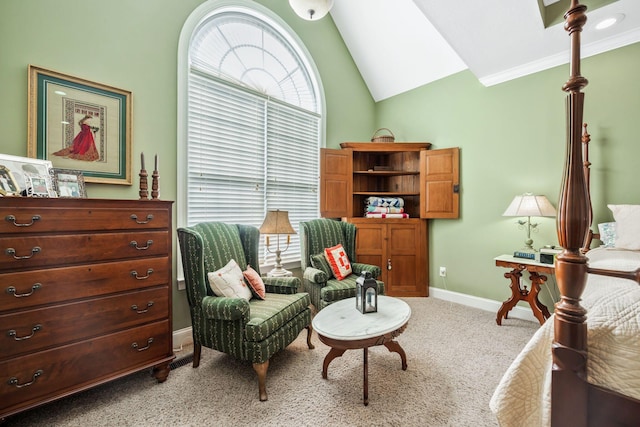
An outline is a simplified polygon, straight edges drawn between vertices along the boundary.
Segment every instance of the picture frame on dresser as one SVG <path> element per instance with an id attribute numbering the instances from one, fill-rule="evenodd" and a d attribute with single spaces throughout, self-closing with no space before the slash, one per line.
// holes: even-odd
<path id="1" fill-rule="evenodd" d="M 91 183 L 132 185 L 131 165 L 132 93 L 126 90 L 34 66 L 29 64 L 28 71 L 28 156 L 51 161 L 54 167 L 72 170 L 81 170 L 85 181 Z"/>
<path id="2" fill-rule="evenodd" d="M 49 170 L 53 167 L 50 161 L 10 155 L 4 154 L 0 154 L 0 169 L 4 170 L 0 176 L 13 178 L 13 185 L 7 184 L 11 188 L 16 187 L 16 191 L 11 194 L 36 197 L 57 197 L 57 194 L 53 187 Z M 4 187 L 4 182 L 1 178 L 0 180 Z"/>
<path id="3" fill-rule="evenodd" d="M 87 194 L 85 189 L 83 173 L 82 171 L 57 168 L 52 168 L 50 172 L 53 185 L 58 197 L 86 198 Z"/>
<path id="4" fill-rule="evenodd" d="M 3 165 L 0 165 L 0 196 L 10 195 L 19 195 L 20 191 L 15 179 L 10 169 Z"/>

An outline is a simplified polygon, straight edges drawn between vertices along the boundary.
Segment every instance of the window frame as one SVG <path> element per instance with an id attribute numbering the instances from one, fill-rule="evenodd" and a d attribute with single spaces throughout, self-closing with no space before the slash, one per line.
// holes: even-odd
<path id="1" fill-rule="evenodd" d="M 251 1 L 245 0 L 208 0 L 193 11 L 186 21 L 181 31 L 178 49 L 178 64 L 177 81 L 178 85 L 177 98 L 177 164 L 176 185 L 177 189 L 176 210 L 176 217 L 177 227 L 187 226 L 187 197 L 188 193 L 186 176 L 188 165 L 188 158 L 187 154 L 188 144 L 188 84 L 190 69 L 189 53 L 192 37 L 202 23 L 208 20 L 212 15 L 224 12 L 235 11 L 249 14 L 263 20 L 277 30 L 297 51 L 301 60 L 311 75 L 315 83 L 320 110 L 319 147 L 326 147 L 326 103 L 324 91 L 318 70 L 310 54 L 302 41 L 286 22 L 270 9 Z M 179 280 L 183 275 L 180 261 L 177 266 Z M 299 263 L 285 264 L 286 269 L 299 267 Z M 179 252 L 179 245 L 175 246 Z"/>

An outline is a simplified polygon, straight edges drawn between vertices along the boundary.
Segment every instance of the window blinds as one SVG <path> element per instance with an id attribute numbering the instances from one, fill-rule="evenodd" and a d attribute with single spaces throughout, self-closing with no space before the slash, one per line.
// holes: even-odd
<path id="1" fill-rule="evenodd" d="M 300 222 L 318 217 L 319 136 L 320 118 L 318 114 L 295 107 L 245 88 L 231 84 L 192 66 L 188 83 L 187 222 L 189 226 L 204 221 L 219 221 L 260 226 L 268 210 L 287 210 L 292 225 L 297 232 Z M 283 264 L 297 263 L 300 259 L 299 235 L 293 235 L 289 249 L 281 254 Z M 261 264 L 274 264 L 275 256 L 265 250 L 263 239 L 260 248 Z M 281 250 L 286 246 L 286 237 L 281 236 Z M 273 242 L 271 249 L 276 250 Z"/>

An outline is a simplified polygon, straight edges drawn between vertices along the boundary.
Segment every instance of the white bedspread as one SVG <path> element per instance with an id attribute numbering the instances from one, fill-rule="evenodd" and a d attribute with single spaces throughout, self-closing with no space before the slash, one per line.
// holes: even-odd
<path id="1" fill-rule="evenodd" d="M 588 345 L 587 373 L 589 382 L 640 399 L 640 286 L 636 282 L 590 274 L 583 295 L 582 305 L 587 309 Z M 490 406 L 501 426 L 528 426 L 537 427 L 550 425 L 550 398 L 552 361 L 551 346 L 553 339 L 553 315 L 535 334 L 506 372 L 491 398 Z M 640 252 L 598 248 L 588 251 L 589 267 L 630 271 L 640 267 Z"/>

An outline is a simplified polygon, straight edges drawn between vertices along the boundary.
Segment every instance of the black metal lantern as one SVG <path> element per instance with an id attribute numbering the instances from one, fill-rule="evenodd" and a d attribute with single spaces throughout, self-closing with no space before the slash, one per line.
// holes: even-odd
<path id="1" fill-rule="evenodd" d="M 363 314 L 377 312 L 377 283 L 375 279 L 373 279 L 371 273 L 365 270 L 356 280 L 356 309 Z"/>

